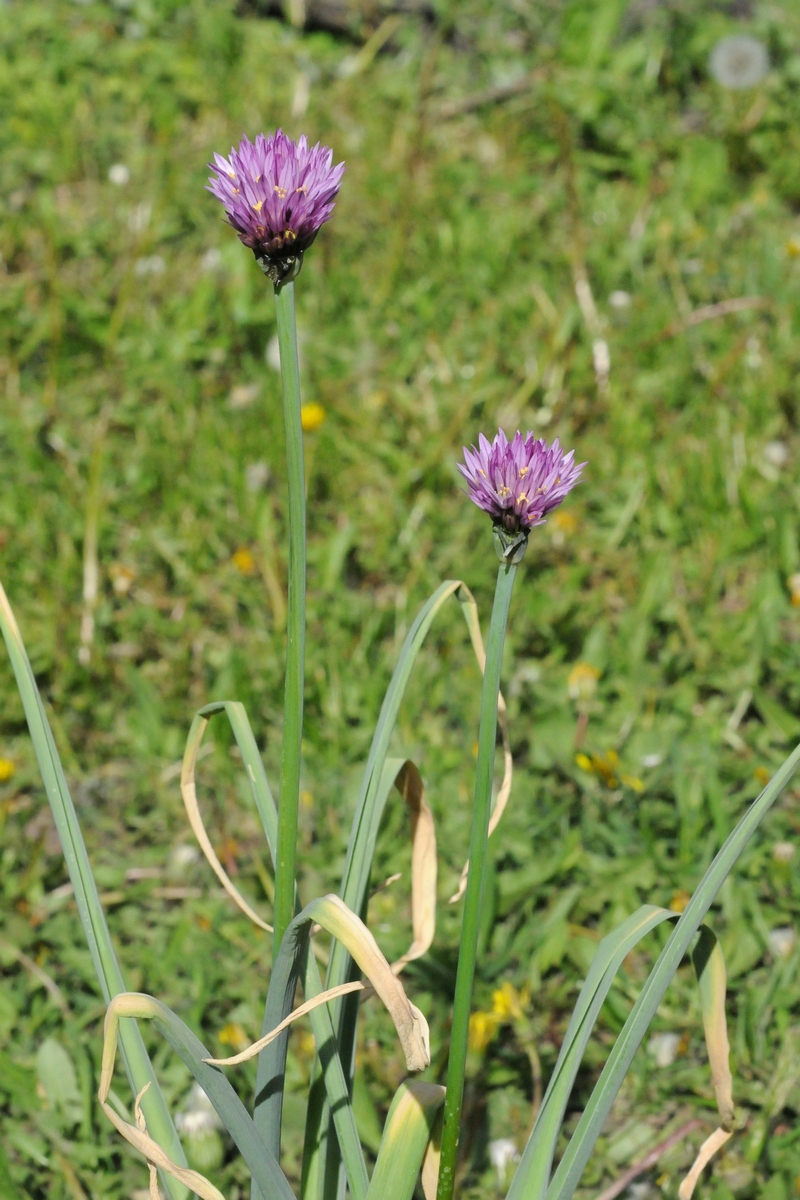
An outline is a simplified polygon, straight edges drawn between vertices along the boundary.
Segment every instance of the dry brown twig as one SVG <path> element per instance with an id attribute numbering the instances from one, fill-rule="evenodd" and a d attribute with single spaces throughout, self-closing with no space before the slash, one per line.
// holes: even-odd
<path id="1" fill-rule="evenodd" d="M 657 1164 L 661 1157 L 702 1124 L 701 1118 L 693 1118 L 656 1145 L 651 1151 L 626 1171 L 612 1184 L 599 1194 L 596 1200 L 614 1200 L 622 1192 L 636 1179 Z"/>

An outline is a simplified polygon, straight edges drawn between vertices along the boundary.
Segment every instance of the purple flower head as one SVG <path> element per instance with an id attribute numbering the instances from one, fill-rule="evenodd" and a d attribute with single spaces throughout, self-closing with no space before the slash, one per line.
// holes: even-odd
<path id="1" fill-rule="evenodd" d="M 491 444 L 481 433 L 478 448 L 464 449 L 464 464 L 459 464 L 458 469 L 468 482 L 468 495 L 476 505 L 491 515 L 494 523 L 508 535 L 521 534 L 526 536 L 531 528 L 544 522 L 546 515 L 558 506 L 578 481 L 585 463 L 574 465 L 574 451 L 564 454 L 557 437 L 552 445 L 528 432 L 524 439 L 518 430 L 511 443 L 500 429 Z"/>
<path id="2" fill-rule="evenodd" d="M 209 179 L 208 190 L 222 202 L 229 222 L 243 243 L 254 251 L 257 260 L 276 285 L 297 274 L 304 252 L 313 242 L 320 228 L 332 213 L 344 170 L 344 164 L 332 165 L 332 150 L 318 144 L 309 149 L 305 135 L 296 144 L 279 129 L 268 137 L 260 133 L 253 144 L 244 136 L 238 148 L 232 148 L 229 159 L 217 154 L 209 166 L 216 174 Z"/>

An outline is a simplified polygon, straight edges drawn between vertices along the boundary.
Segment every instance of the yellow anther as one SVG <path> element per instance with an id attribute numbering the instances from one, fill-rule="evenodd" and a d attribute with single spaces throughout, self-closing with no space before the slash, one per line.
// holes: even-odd
<path id="1" fill-rule="evenodd" d="M 519 468 L 519 474 L 522 478 L 528 473 L 529 467 L 524 466 Z"/>
<path id="2" fill-rule="evenodd" d="M 256 212 L 260 212 L 263 205 L 263 200 L 258 200 L 260 201 L 255 202 L 252 206 Z"/>
<path id="3" fill-rule="evenodd" d="M 282 199 L 286 197 L 286 189 L 279 186 L 280 185 L 275 185 L 274 190 L 278 195 Z"/>
<path id="4" fill-rule="evenodd" d="M 485 473 L 483 469 L 479 468 L 478 471 L 479 475 L 480 475 L 485 478 L 486 477 Z"/>
<path id="5" fill-rule="evenodd" d="M 296 189 L 296 192 L 301 192 L 305 194 L 307 194 L 307 187 L 304 183 L 303 185 L 299 185 Z"/>
<path id="6" fill-rule="evenodd" d="M 291 228 L 287 228 L 284 233 L 284 239 L 291 241 L 295 240 L 297 235 Z"/>
<path id="7" fill-rule="evenodd" d="M 497 493 L 499 497 L 507 497 L 510 493 L 511 489 L 505 486 L 502 486 L 497 489 Z"/>
<path id="8" fill-rule="evenodd" d="M 527 502 L 528 498 L 526 493 L 523 492 L 518 495 L 517 499 L 517 503 Z"/>

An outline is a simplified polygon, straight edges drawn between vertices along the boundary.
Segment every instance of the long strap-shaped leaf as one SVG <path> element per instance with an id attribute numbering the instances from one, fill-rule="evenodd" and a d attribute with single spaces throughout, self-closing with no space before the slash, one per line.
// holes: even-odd
<path id="1" fill-rule="evenodd" d="M 509 1193 L 509 1200 L 538 1200 L 545 1195 L 557 1140 L 570 1095 L 589 1039 L 601 1009 L 623 960 L 644 936 L 665 921 L 678 921 L 678 913 L 651 905 L 645 905 L 604 938 L 599 944 L 576 1004 L 542 1104 Z M 702 1009 L 713 1079 L 717 1092 L 721 1118 L 725 1122 L 732 1120 L 731 1078 L 728 1062 L 728 1046 L 725 1022 L 725 973 L 721 955 L 714 935 L 704 926 L 694 959 L 700 986 Z"/>
<path id="2" fill-rule="evenodd" d="M 277 846 L 277 811 L 259 751 L 245 709 L 239 702 L 223 701 L 208 704 L 196 714 L 188 735 L 182 767 L 182 791 L 190 821 L 207 858 L 228 892 L 240 908 L 263 929 L 264 923 L 242 898 L 213 853 L 196 803 L 195 770 L 199 748 L 210 718 L 223 711 L 227 716 L 237 742 L 274 862 Z M 305 957 L 304 989 L 308 1000 L 311 1023 L 322 1064 L 322 1076 L 314 1082 L 336 1116 L 336 1133 L 343 1148 L 343 1157 L 355 1182 L 352 1186 L 355 1194 L 361 1180 L 366 1187 L 367 1172 L 350 1102 L 349 1092 L 329 1014 L 325 1005 L 318 1012 L 314 1002 L 323 989 L 315 958 L 308 953 Z M 280 1111 L 276 1111 L 277 1132 L 271 1129 L 274 1146 L 280 1143 Z M 253 1181 L 252 1200 L 263 1200 L 258 1183 Z M 269 1024 L 265 1016 L 264 1028 L 269 1033 Z M 286 1018 L 286 1028 L 292 1020 Z"/>
<path id="3" fill-rule="evenodd" d="M 138 993 L 124 993 L 114 998 L 106 1013 L 99 1099 L 109 1118 L 122 1135 L 152 1162 L 156 1162 L 166 1171 L 180 1179 L 185 1170 L 157 1154 L 160 1149 L 155 1139 L 148 1137 L 145 1131 L 121 1120 L 107 1102 L 114 1066 L 120 1017 L 154 1020 L 156 1027 L 184 1062 L 204 1091 L 236 1144 L 254 1179 L 271 1200 L 293 1200 L 292 1191 L 277 1161 L 259 1136 L 254 1123 L 233 1088 L 220 1070 L 209 1064 L 209 1052 L 183 1021 L 167 1006 L 149 995 Z M 203 1187 L 209 1182 L 199 1176 L 195 1179 L 185 1177 L 183 1181 L 204 1197 L 215 1200 L 221 1195 L 213 1186 Z"/>
<path id="4" fill-rule="evenodd" d="M 616 1042 L 547 1192 L 548 1200 L 570 1200 L 575 1190 L 634 1056 L 678 966 L 688 950 L 720 888 L 767 812 L 786 786 L 800 764 L 800 746 L 798 746 L 752 804 L 709 866 L 647 980 Z M 514 1196 L 525 1196 L 524 1192 L 514 1192 Z"/>
<path id="5" fill-rule="evenodd" d="M 451 580 L 443 583 L 422 607 L 406 637 L 381 708 L 363 777 L 350 838 L 340 895 L 352 911 L 363 913 L 378 832 L 386 800 L 394 782 L 386 760 L 392 735 L 406 687 L 417 656 L 437 614 L 449 598 L 455 594 L 461 605 L 480 666 L 483 671 L 482 646 L 476 605 L 471 592 L 461 581 Z M 306 1162 L 304 1196 L 313 1200 L 323 1179 L 331 1180 L 336 1173 L 324 1160 L 336 1149 L 328 1137 L 323 1150 L 322 1133 L 325 1120 L 321 1089 L 312 1087 L 306 1125 Z M 338 1029 L 340 1053 L 350 1078 L 352 1074 L 358 1002 L 354 997 L 346 997 L 332 1006 L 334 1023 Z M 352 970 L 351 958 L 342 947 L 334 944 L 327 974 L 327 987 L 334 987 L 350 981 Z M 504 778 L 498 799 L 504 807 L 511 787 L 511 752 L 506 754 Z"/>
<path id="6" fill-rule="evenodd" d="M 424 797 L 421 778 L 415 765 L 407 760 L 394 758 L 385 760 L 379 787 L 375 799 L 375 808 L 381 815 L 392 787 L 397 787 L 412 815 L 412 913 L 413 941 L 408 951 L 392 965 L 392 970 L 398 974 L 408 962 L 424 954 L 431 945 L 435 928 L 436 872 L 435 836 L 432 815 Z M 349 1072 L 339 1071 L 344 1057 L 336 1040 L 327 1050 L 327 1062 L 322 1064 L 326 1078 L 314 1077 L 309 1092 L 301 1190 L 302 1196 L 317 1196 L 322 1186 L 320 1170 L 338 1171 L 338 1166 L 334 1166 L 335 1158 L 322 1152 L 319 1138 L 331 1136 L 332 1130 L 325 1131 L 325 1111 L 335 1112 L 340 1088 L 344 1093 L 337 1103 L 350 1103 L 349 1078 L 352 1074 L 352 1065 L 348 1059 Z M 348 1042 L 348 1054 L 352 1057 L 353 1046 Z"/>
<path id="7" fill-rule="evenodd" d="M 309 1015 L 322 1074 L 312 1082 L 312 1091 L 318 1087 L 320 1094 L 319 1107 L 326 1101 L 334 1115 L 335 1132 L 353 1198 L 363 1196 L 369 1178 L 356 1125 L 348 1086 L 341 1060 L 327 1002 L 318 1004 L 322 990 L 322 983 L 313 953 L 305 952 L 304 989 L 307 999 L 302 1007 Z M 260 1067 L 256 1089 L 256 1117 L 264 1135 L 270 1139 L 270 1145 L 279 1147 L 282 1115 L 282 1100 L 260 1113 L 257 1099 L 264 1093 L 260 1081 L 265 1079 L 270 1068 L 266 1064 Z M 278 1006 L 270 1007 L 269 994 L 263 1027 L 266 1039 L 261 1039 L 265 1047 L 290 1026 L 292 1013 L 275 1027 L 272 1014 Z M 285 1047 L 274 1068 L 279 1074 L 276 1081 L 282 1090 L 285 1064 Z M 266 1200 L 255 1181 L 251 1193 L 251 1200 Z M 288 987 L 282 992 L 286 1004 L 290 1004 L 294 989 Z M 268 1094 L 271 1087 L 266 1083 L 265 1088 Z M 336 989 L 335 994 L 342 994 L 342 989 Z"/>
<path id="8" fill-rule="evenodd" d="M 390 1012 L 401 1041 L 409 1070 L 421 1070 L 430 1060 L 427 1024 L 423 1016 L 408 1000 L 400 982 L 381 953 L 372 935 L 360 919 L 346 907 L 339 897 L 331 895 L 311 902 L 290 924 L 273 967 L 265 1012 L 265 1034 L 278 1027 L 291 1012 L 296 984 L 306 959 L 311 924 L 316 923 L 345 945 Z M 279 1153 L 283 1088 L 288 1036 L 287 1030 L 262 1051 L 258 1067 L 256 1121 L 274 1155 Z M 345 1163 L 354 1200 L 364 1200 L 368 1183 L 362 1156 L 359 1162 Z M 326 1006 L 321 1006 L 312 1013 L 312 1028 L 316 1020 L 325 1039 L 333 1039 L 333 1029 Z M 352 1120 L 351 1106 L 347 1102 L 333 1111 L 334 1120 L 341 1120 L 348 1112 Z"/>
<path id="9" fill-rule="evenodd" d="M 81 921 L 103 998 L 106 1002 L 126 989 L 113 947 L 86 850 L 77 816 L 43 704 L 18 626 L 4 590 L 0 584 L 0 624 L 22 700 L 34 749 L 63 850 Z M 133 1021 L 125 1021 L 119 1033 L 125 1066 L 134 1092 L 139 1093 L 150 1084 L 142 1101 L 142 1109 L 149 1128 L 175 1161 L 184 1166 L 186 1159 L 139 1030 Z M 174 1178 L 166 1182 L 173 1200 L 185 1200 L 188 1194 L 185 1186 Z"/>
<path id="10" fill-rule="evenodd" d="M 444 1102 L 445 1090 L 443 1086 L 419 1080 L 410 1080 L 403 1083 L 396 1093 L 387 1116 L 375 1166 L 367 1195 L 367 1200 L 412 1200 L 414 1191 L 432 1135 L 434 1124 Z"/>

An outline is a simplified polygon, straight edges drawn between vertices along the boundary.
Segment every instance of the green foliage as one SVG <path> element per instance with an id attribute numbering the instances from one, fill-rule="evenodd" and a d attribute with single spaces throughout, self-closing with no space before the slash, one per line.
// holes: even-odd
<path id="1" fill-rule="evenodd" d="M 547 1080 L 597 941 L 644 903 L 679 905 L 794 738 L 800 702 L 797 509 L 798 96 L 797 12 L 786 2 L 738 16 L 710 4 L 440 5 L 437 32 L 409 18 L 364 75 L 338 74 L 352 48 L 322 33 L 300 34 L 217 1 L 121 5 L 54 1 L 0 7 L 2 229 L 0 574 L 18 615 L 72 788 L 126 983 L 161 996 L 218 1053 L 229 1025 L 259 1035 L 268 948 L 188 855 L 175 769 L 192 712 L 213 698 L 243 702 L 274 782 L 280 760 L 286 507 L 279 378 L 264 360 L 276 327 L 270 289 L 202 192 L 210 152 L 277 123 L 324 139 L 349 163 L 340 205 L 304 266 L 298 298 L 304 399 L 323 404 L 328 418 L 306 443 L 309 484 L 309 636 L 300 857 L 302 900 L 339 887 L 360 775 L 385 690 L 413 614 L 444 578 L 463 577 L 476 590 L 485 624 L 495 563 L 485 521 L 460 498 L 453 465 L 462 443 L 500 423 L 559 435 L 591 463 L 568 520 L 536 531 L 512 607 L 506 679 L 517 773 L 510 808 L 493 842 L 477 999 L 488 1010 L 501 979 L 532 988 L 531 1018 Z M 147 1180 L 96 1112 L 102 1007 L 8 666 L 0 663 L 0 754 L 16 771 L 0 784 L 3 908 L 0 1192 L 34 1197 L 129 1196 Z M 789 790 L 744 855 L 711 914 L 728 962 L 736 1100 L 753 1118 L 704 1188 L 721 1197 L 767 1185 L 779 1200 L 799 1176 L 796 1082 L 774 1116 L 776 1064 L 796 1025 L 798 949 L 781 957 L 770 934 L 798 923 L 797 864 L 772 852 L 797 840 L 797 793 Z M 453 893 L 466 852 L 479 679 L 455 611 L 421 649 L 389 751 L 420 763 L 439 827 L 442 901 Z M 609 1149 L 634 1116 L 658 1133 L 678 1103 L 700 1111 L 712 1104 L 689 965 L 670 984 L 653 1029 L 682 1034 L 682 1053 L 666 1068 L 644 1051 L 635 1060 L 582 1186 L 598 1190 L 628 1164 Z M 199 770 L 201 800 L 216 848 L 255 907 L 273 899 L 258 812 L 224 721 L 214 721 Z M 464 1196 L 497 1194 L 486 1141 L 525 1135 L 533 1080 L 526 1050 L 512 1037 L 494 1040 L 472 1064 Z M 390 806 L 377 842 L 374 884 L 402 869 L 405 878 L 370 900 L 370 924 L 389 959 L 407 946 L 408 849 L 404 815 Z M 452 996 L 460 912 L 442 907 L 434 953 L 408 968 L 409 992 L 439 1035 Z M 652 952 L 635 950 L 611 986 L 572 1101 L 579 1110 L 640 990 Z M 774 69 L 755 93 L 724 93 L 704 66 L 715 39 L 740 28 L 764 38 Z M 383 1119 L 404 1070 L 389 1022 L 366 1005 L 357 1061 Z M 79 663 L 82 576 L 91 458 L 101 452 L 100 583 L 90 664 Z M 312 1055 L 299 1028 L 289 1039 L 284 1151 L 295 1183 Z M 83 1114 L 69 1126 L 36 1090 L 37 1051 L 55 1041 L 72 1062 Z M 609 392 L 597 394 L 590 331 L 575 298 L 575 270 L 584 264 L 611 354 Z M 531 92 L 445 122 L 439 107 L 534 70 Z M 602 671 L 586 711 L 587 772 L 575 763 L 577 712 L 566 679 L 579 660 Z M 191 1075 L 144 1029 L 171 1112 L 185 1104 Z M 722 300 L 758 296 L 765 304 L 680 329 L 688 313 Z M 217 1180 L 229 1198 L 247 1194 L 246 1173 L 230 1147 Z M 69 998 L 66 1011 L 6 943 L 25 954 Z M 662 1165 L 670 1196 L 685 1164 L 679 1151 Z M 307 114 L 289 116 L 302 77 L 311 85 Z M 128 185 L 108 182 L 113 163 L 129 167 Z M 256 1071 L 242 1070 L 242 1096 L 249 1100 Z M 614 749 L 620 774 L 597 767 Z"/>

